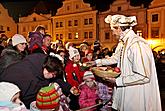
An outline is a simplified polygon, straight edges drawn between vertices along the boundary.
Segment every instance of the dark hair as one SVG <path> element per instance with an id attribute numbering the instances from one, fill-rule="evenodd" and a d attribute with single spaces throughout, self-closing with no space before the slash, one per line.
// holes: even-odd
<path id="1" fill-rule="evenodd" d="M 51 35 L 47 34 L 46 33 L 43 37 L 43 39 L 47 37 L 50 37 L 51 39 Z"/>
<path id="2" fill-rule="evenodd" d="M 51 56 L 47 56 L 45 60 L 43 66 L 43 70 L 45 67 L 48 71 L 49 72 L 53 72 L 57 71 L 57 76 L 61 74 L 63 71 L 63 65 L 61 60 L 60 60 L 56 57 Z"/>
<path id="3" fill-rule="evenodd" d="M 35 30 L 37 32 L 41 31 L 39 30 L 44 30 L 45 32 L 45 28 L 42 26 L 40 25 L 36 27 Z"/>
<path id="4" fill-rule="evenodd" d="M 57 54 L 60 54 L 62 52 L 67 53 L 63 50 L 59 50 L 58 49 Z"/>

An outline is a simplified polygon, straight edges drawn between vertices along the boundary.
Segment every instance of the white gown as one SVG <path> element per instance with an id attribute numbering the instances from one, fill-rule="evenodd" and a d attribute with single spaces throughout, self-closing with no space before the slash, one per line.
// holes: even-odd
<path id="1" fill-rule="evenodd" d="M 118 46 L 117 45 L 116 51 L 110 58 L 106 59 L 100 59 L 96 60 L 96 64 L 106 65 L 110 65 L 116 63 L 121 69 L 121 74 L 116 80 L 117 87 L 116 88 L 114 92 L 113 98 L 113 102 L 112 107 L 117 110 L 122 111 L 161 111 L 161 104 L 160 95 L 157 76 L 154 59 L 152 52 L 152 51 L 146 41 L 142 38 L 136 35 L 133 30 L 129 29 L 128 31 L 128 29 L 124 32 L 125 34 L 122 39 L 123 43 L 124 42 L 123 46 L 123 50 L 120 42 Z"/>

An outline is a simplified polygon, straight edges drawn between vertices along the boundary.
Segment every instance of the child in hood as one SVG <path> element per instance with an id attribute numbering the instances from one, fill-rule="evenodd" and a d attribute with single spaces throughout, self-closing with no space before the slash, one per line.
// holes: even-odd
<path id="1" fill-rule="evenodd" d="M 0 82 L 0 111 L 30 111 L 28 110 L 27 110 L 24 104 L 20 99 L 20 90 L 15 84 L 7 82 Z"/>
<path id="2" fill-rule="evenodd" d="M 79 89 L 80 87 L 81 92 L 79 98 L 79 102 L 80 108 L 84 108 L 92 106 L 97 104 L 96 100 L 97 101 L 99 100 L 98 91 L 97 82 L 96 84 L 95 78 L 92 72 L 90 71 L 86 71 L 84 74 L 83 78 L 84 82 L 80 84 Z M 95 111 L 96 109 L 96 107 L 92 108 L 87 110 L 88 111 Z M 100 101 L 101 103 L 101 100 Z"/>

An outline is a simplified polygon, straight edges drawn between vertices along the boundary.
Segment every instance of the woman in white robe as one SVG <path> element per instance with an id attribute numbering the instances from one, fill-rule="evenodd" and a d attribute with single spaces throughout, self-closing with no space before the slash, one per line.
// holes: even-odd
<path id="1" fill-rule="evenodd" d="M 114 34 L 118 37 L 120 41 L 116 49 L 116 52 L 109 58 L 103 59 L 99 59 L 95 61 L 95 64 L 100 65 L 110 65 L 116 63 L 121 70 L 121 75 L 117 78 L 108 78 L 110 81 L 116 83 L 116 86 L 113 97 L 113 101 L 112 108 L 119 111 L 161 111 L 161 104 L 160 95 L 157 76 L 154 59 L 151 48 L 150 47 L 144 39 L 135 34 L 131 27 L 137 24 L 135 16 L 131 17 L 126 17 L 122 15 L 112 15 L 114 16 L 109 15 L 105 20 L 106 23 L 110 23 L 110 26 Z"/>

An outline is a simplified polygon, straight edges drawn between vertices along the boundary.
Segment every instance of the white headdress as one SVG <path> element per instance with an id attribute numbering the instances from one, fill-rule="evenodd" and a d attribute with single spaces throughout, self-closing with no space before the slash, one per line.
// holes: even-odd
<path id="1" fill-rule="evenodd" d="M 130 27 L 137 25 L 137 21 L 135 16 L 125 17 L 127 16 L 121 15 L 115 15 L 111 16 L 113 15 L 109 15 L 105 18 L 105 22 L 110 24 L 111 29 L 113 29 L 114 26 L 132 26 Z"/>

